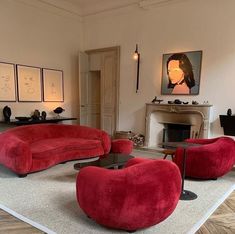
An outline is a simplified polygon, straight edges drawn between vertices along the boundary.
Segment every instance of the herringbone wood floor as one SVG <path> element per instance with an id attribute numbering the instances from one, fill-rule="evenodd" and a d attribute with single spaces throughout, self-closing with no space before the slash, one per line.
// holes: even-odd
<path id="1" fill-rule="evenodd" d="M 235 191 L 233 191 L 231 195 L 225 200 L 225 202 L 220 205 L 216 210 L 203 225 L 196 233 L 197 234 L 234 234 L 235 232 Z"/>
<path id="2" fill-rule="evenodd" d="M 41 231 L 27 223 L 24 222 L 18 219 L 5 211 L 1 209 L 0 210 L 0 234 L 21 234 L 19 233 L 26 234 L 40 234 L 45 233 Z"/>

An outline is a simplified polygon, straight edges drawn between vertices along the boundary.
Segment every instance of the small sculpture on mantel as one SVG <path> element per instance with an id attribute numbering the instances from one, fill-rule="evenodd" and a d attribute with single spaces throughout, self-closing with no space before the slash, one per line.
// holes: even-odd
<path id="1" fill-rule="evenodd" d="M 157 98 L 157 96 L 155 96 L 155 97 L 152 101 L 152 103 L 156 103 L 160 104 L 163 100 Z"/>
<path id="2" fill-rule="evenodd" d="M 179 99 L 175 99 L 174 102 L 174 104 L 182 104 L 182 101 Z"/>

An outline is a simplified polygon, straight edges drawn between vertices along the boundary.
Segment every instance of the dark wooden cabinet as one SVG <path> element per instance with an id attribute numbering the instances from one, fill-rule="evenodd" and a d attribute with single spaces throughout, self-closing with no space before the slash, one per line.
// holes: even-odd
<path id="1" fill-rule="evenodd" d="M 235 136 L 235 118 L 234 114 L 233 116 L 223 115 L 218 116 L 220 117 L 220 124 L 222 128 L 223 126 L 224 131 L 224 135 L 226 135 Z"/>

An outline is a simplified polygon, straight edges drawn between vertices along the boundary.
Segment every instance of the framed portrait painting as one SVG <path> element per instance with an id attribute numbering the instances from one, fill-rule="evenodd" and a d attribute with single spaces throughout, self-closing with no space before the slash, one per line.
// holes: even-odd
<path id="1" fill-rule="evenodd" d="M 62 102 L 64 101 L 64 97 L 63 78 L 63 71 L 61 70 L 47 69 L 43 68 L 43 96 L 44 94 L 43 100 L 46 102 Z"/>
<path id="2" fill-rule="evenodd" d="M 202 51 L 191 51 L 189 52 L 174 53 L 168 54 L 163 54 L 162 67 L 162 73 L 161 94 L 164 95 L 199 95 L 200 79 L 201 68 L 202 56 Z"/>
<path id="3" fill-rule="evenodd" d="M 41 81 L 41 68 L 23 65 L 17 65 L 17 69 L 18 93 L 18 98 L 19 102 L 41 102 L 42 100 Z"/>
<path id="4" fill-rule="evenodd" d="M 0 62 L 0 101 L 3 102 L 15 102 L 16 100 L 16 93 L 15 76 L 15 65 L 11 63 L 6 63 Z"/>

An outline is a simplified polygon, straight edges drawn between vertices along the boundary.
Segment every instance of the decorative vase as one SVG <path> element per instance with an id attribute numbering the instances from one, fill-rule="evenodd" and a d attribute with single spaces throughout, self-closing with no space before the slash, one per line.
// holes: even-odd
<path id="1" fill-rule="evenodd" d="M 11 110 L 8 106 L 5 106 L 3 109 L 3 114 L 5 122 L 10 122 Z"/>
<path id="2" fill-rule="evenodd" d="M 232 115 L 232 110 L 230 109 L 227 110 L 227 115 L 230 116 Z"/>

